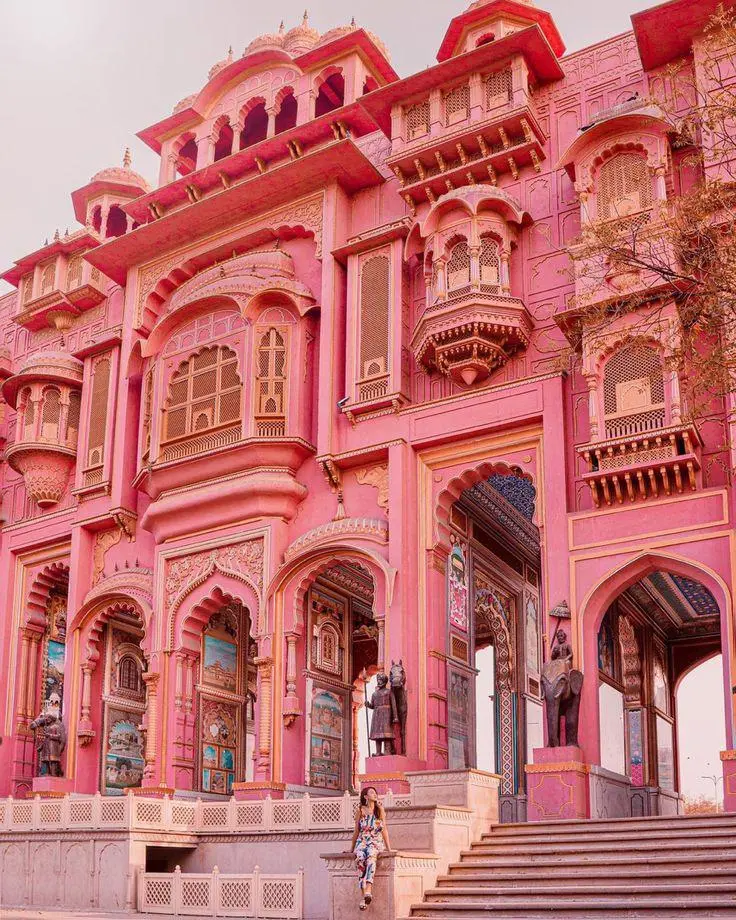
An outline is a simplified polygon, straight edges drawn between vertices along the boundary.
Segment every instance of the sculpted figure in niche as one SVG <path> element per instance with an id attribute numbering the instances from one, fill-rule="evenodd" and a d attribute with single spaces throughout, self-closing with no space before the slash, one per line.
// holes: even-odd
<path id="1" fill-rule="evenodd" d="M 52 694 L 45 707 L 43 712 L 30 724 L 30 728 L 36 732 L 36 744 L 39 774 L 55 777 L 63 776 L 61 758 L 66 746 L 66 730 L 61 718 L 59 705 L 54 705 L 56 694 Z"/>
<path id="2" fill-rule="evenodd" d="M 560 746 L 561 728 L 563 717 L 565 721 L 565 738 L 567 746 L 578 746 L 578 719 L 583 678 L 582 672 L 573 668 L 573 657 L 572 648 L 563 629 L 558 629 L 552 647 L 549 660 L 544 664 L 542 671 L 542 685 L 546 706 L 548 737 L 548 744 L 551 748 Z"/>
<path id="3" fill-rule="evenodd" d="M 381 672 L 377 677 L 377 688 L 372 695 L 371 700 L 366 700 L 366 705 L 373 710 L 369 735 L 369 739 L 376 742 L 376 756 L 381 756 L 385 754 L 394 755 L 394 732 L 393 725 L 399 721 L 394 694 L 388 685 L 389 677 Z"/>
<path id="4" fill-rule="evenodd" d="M 401 754 L 406 756 L 406 723 L 408 706 L 406 692 L 406 673 L 401 659 L 396 663 L 392 660 L 390 672 L 390 684 L 392 696 L 394 700 L 399 726 L 399 733 L 401 748 Z"/>

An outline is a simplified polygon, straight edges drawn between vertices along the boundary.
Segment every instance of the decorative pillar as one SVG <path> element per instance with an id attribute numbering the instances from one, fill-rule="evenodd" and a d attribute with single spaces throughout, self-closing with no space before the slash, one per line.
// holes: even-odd
<path id="1" fill-rule="evenodd" d="M 178 712 L 182 710 L 183 700 L 184 665 L 183 657 L 179 652 L 175 656 L 175 708 Z"/>
<path id="2" fill-rule="evenodd" d="M 29 647 L 30 640 L 29 631 L 24 629 L 21 633 L 21 654 L 19 684 L 19 690 L 17 698 L 16 711 L 17 717 L 21 720 L 25 718 L 29 714 L 28 693 L 28 685 L 33 682 L 29 677 L 28 669 Z"/>
<path id="3" fill-rule="evenodd" d="M 430 111 L 430 132 L 433 133 L 435 128 L 441 129 L 442 125 L 442 102 L 441 91 L 438 89 L 433 89 L 430 93 L 429 101 Z"/>
<path id="4" fill-rule="evenodd" d="M 480 290 L 480 246 L 469 246 L 470 270 L 470 279 L 471 287 L 476 290 Z"/>
<path id="5" fill-rule="evenodd" d="M 681 423 L 681 396 L 679 378 L 676 367 L 673 365 L 667 367 L 668 384 L 670 393 L 670 423 L 676 425 Z"/>
<path id="6" fill-rule="evenodd" d="M 378 647 L 377 656 L 377 667 L 379 672 L 383 672 L 385 669 L 385 617 L 375 619 L 378 631 L 377 642 Z"/>
<path id="7" fill-rule="evenodd" d="M 598 379 L 596 373 L 588 373 L 585 375 L 589 393 L 589 415 L 590 437 L 591 441 L 598 439 L 599 435 L 598 404 Z"/>
<path id="8" fill-rule="evenodd" d="M 258 751 L 257 767 L 261 778 L 269 778 L 270 770 L 271 742 L 272 698 L 272 659 L 268 657 L 260 658 L 255 659 L 259 677 L 258 684 L 259 726 Z"/>
<path id="9" fill-rule="evenodd" d="M 580 213 L 581 225 L 584 226 L 589 223 L 590 219 L 588 204 L 589 202 L 589 193 L 585 190 L 581 190 L 578 194 L 580 205 Z"/>
<path id="10" fill-rule="evenodd" d="M 78 737 L 82 746 L 86 746 L 91 741 L 95 734 L 92 724 L 91 717 L 91 682 L 93 669 L 90 663 L 86 662 L 82 667 L 81 710 L 80 720 L 77 732 Z"/>
<path id="11" fill-rule="evenodd" d="M 208 134 L 204 136 L 196 139 L 197 149 L 197 157 L 195 166 L 195 170 L 199 170 L 213 161 L 214 141 Z"/>
<path id="12" fill-rule="evenodd" d="M 445 299 L 447 291 L 447 277 L 446 266 L 447 262 L 446 257 L 442 256 L 435 260 L 436 270 L 434 273 L 434 283 L 435 287 L 433 300 L 440 300 Z"/>
<path id="13" fill-rule="evenodd" d="M 283 716 L 285 727 L 291 726 L 298 717 L 302 715 L 297 694 L 297 643 L 299 638 L 297 633 L 287 633 L 285 637 L 287 644 L 286 679 L 286 694 L 284 702 Z"/>
<path id="14" fill-rule="evenodd" d="M 510 250 L 506 247 L 502 247 L 500 254 L 501 282 L 501 288 L 504 293 L 510 293 Z"/>
<path id="15" fill-rule="evenodd" d="M 275 122 L 277 111 L 276 107 L 272 106 L 266 110 L 268 118 L 267 133 L 267 138 L 275 137 Z"/>
<path id="16" fill-rule="evenodd" d="M 482 75 L 478 72 L 470 74 L 469 83 L 469 98 L 471 111 L 478 108 L 482 112 L 484 105 Z"/>
<path id="17" fill-rule="evenodd" d="M 359 713 L 364 704 L 364 695 L 362 690 L 353 689 L 351 696 L 352 716 L 352 763 L 351 780 L 353 788 L 357 788 L 359 772 Z"/>
<path id="18" fill-rule="evenodd" d="M 666 171 L 665 166 L 661 165 L 654 168 L 655 184 L 655 197 L 660 202 L 664 202 L 667 200 L 666 181 Z"/>
<path id="19" fill-rule="evenodd" d="M 148 786 L 157 786 L 156 776 L 158 713 L 158 684 L 161 674 L 148 672 L 142 676 L 146 687 L 146 713 L 145 718 L 146 730 L 145 761 L 143 785 Z"/>
<path id="20" fill-rule="evenodd" d="M 38 666 L 39 653 L 42 637 L 42 633 L 34 629 L 32 630 L 26 630 L 29 642 L 28 651 L 28 660 L 25 689 L 26 695 L 26 712 L 29 718 L 33 719 L 37 714 L 34 710 L 36 706 L 36 698 L 37 694 L 36 677 Z"/>

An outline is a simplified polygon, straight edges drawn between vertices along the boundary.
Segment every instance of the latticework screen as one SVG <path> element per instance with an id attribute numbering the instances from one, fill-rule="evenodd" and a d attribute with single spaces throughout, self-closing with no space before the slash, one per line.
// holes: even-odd
<path id="1" fill-rule="evenodd" d="M 287 331 L 272 327 L 266 330 L 255 331 L 258 344 L 256 359 L 256 421 L 257 435 L 264 437 L 285 435 L 287 384 Z"/>
<path id="2" fill-rule="evenodd" d="M 79 256 L 75 256 L 69 261 L 67 269 L 67 289 L 71 290 L 81 285 L 83 264 L 81 255 Z"/>
<path id="3" fill-rule="evenodd" d="M 55 276 L 55 262 L 50 262 L 45 265 L 42 271 L 41 288 L 41 293 L 43 294 L 52 290 L 53 288 Z"/>
<path id="4" fill-rule="evenodd" d="M 142 459 L 145 461 L 150 457 L 152 426 L 153 392 L 153 369 L 152 367 L 146 372 L 143 383 L 142 408 Z"/>
<path id="5" fill-rule="evenodd" d="M 204 349 L 183 362 L 171 377 L 164 415 L 164 443 L 240 421 L 242 386 L 238 373 L 236 353 L 224 346 L 213 346 Z"/>
<path id="6" fill-rule="evenodd" d="M 54 440 L 58 440 L 59 436 L 59 428 L 61 408 L 60 399 L 61 395 L 59 390 L 54 387 L 48 387 L 43 391 L 43 395 L 41 407 L 41 434 L 44 439 Z"/>
<path id="7" fill-rule="evenodd" d="M 486 108 L 491 109 L 501 105 L 505 105 L 511 100 L 512 94 L 512 75 L 510 70 L 504 70 L 492 73 L 488 75 L 485 82 L 486 90 Z"/>
<path id="8" fill-rule="evenodd" d="M 21 302 L 24 304 L 31 300 L 33 287 L 33 275 L 29 274 L 22 279 L 21 292 Z"/>
<path id="9" fill-rule="evenodd" d="M 470 93 L 468 84 L 462 84 L 445 93 L 444 100 L 445 119 L 447 127 L 465 120 L 469 117 L 470 109 Z"/>
<path id="10" fill-rule="evenodd" d="M 498 287 L 500 278 L 500 267 L 499 250 L 497 242 L 490 238 L 483 238 L 481 242 L 480 261 L 480 276 L 481 284 L 493 287 Z"/>
<path id="11" fill-rule="evenodd" d="M 625 151 L 615 155 L 600 167 L 597 180 L 597 214 L 600 219 L 609 219 L 631 215 L 651 207 L 653 203 L 652 178 L 644 156 L 640 153 Z"/>
<path id="12" fill-rule="evenodd" d="M 463 240 L 453 245 L 447 265 L 447 290 L 450 292 L 466 286 L 470 284 L 471 277 L 470 256 L 469 247 L 467 241 Z"/>
<path id="13" fill-rule="evenodd" d="M 634 342 L 618 350 L 607 362 L 604 371 L 604 409 L 606 437 L 615 437 L 631 435 L 664 427 L 666 414 L 664 380 L 662 358 L 657 349 L 643 342 Z"/>
<path id="14" fill-rule="evenodd" d="M 102 466 L 104 459 L 104 450 L 107 420 L 110 371 L 110 358 L 100 358 L 94 366 L 90 405 L 87 462 L 87 467 L 93 467 Z"/>
<path id="15" fill-rule="evenodd" d="M 29 440 L 33 437 L 35 420 L 35 409 L 34 404 L 31 398 L 31 392 L 30 388 L 26 388 L 21 395 L 19 403 L 22 416 L 22 422 L 23 440 Z"/>
<path id="16" fill-rule="evenodd" d="M 80 418 L 81 397 L 79 393 L 72 392 L 69 398 L 69 405 L 66 430 L 66 440 L 67 446 L 75 447 L 77 441 Z"/>
<path id="17" fill-rule="evenodd" d="M 428 101 L 423 101 L 407 107 L 405 112 L 407 140 L 412 140 L 425 135 L 429 133 L 430 127 L 430 107 Z"/>
<path id="18" fill-rule="evenodd" d="M 375 255 L 366 260 L 362 265 L 360 277 L 360 339 L 358 375 L 364 381 L 384 375 L 388 372 L 390 289 L 390 261 L 388 255 Z M 380 395 L 374 387 L 367 391 L 371 396 Z"/>

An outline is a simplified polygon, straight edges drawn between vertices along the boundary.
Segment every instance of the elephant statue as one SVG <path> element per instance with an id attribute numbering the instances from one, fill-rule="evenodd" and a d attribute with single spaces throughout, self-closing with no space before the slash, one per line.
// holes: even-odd
<path id="1" fill-rule="evenodd" d="M 567 640 L 567 636 L 564 630 L 558 629 L 549 659 L 544 665 L 542 671 L 542 687 L 545 700 L 549 747 L 560 747 L 561 719 L 565 719 L 565 738 L 567 746 L 578 746 L 578 720 L 583 677 L 583 672 L 572 668 L 572 649 Z"/>

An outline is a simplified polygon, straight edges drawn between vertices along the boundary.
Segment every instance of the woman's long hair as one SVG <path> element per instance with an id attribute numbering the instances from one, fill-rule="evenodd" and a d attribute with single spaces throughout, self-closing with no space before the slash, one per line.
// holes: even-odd
<path id="1" fill-rule="evenodd" d="M 377 790 L 372 786 L 366 786 L 361 790 L 359 802 L 361 807 L 368 808 L 367 792 L 371 789 L 377 794 Z M 385 820 L 385 811 L 380 801 L 376 797 L 374 812 L 375 816 L 380 820 Z"/>

